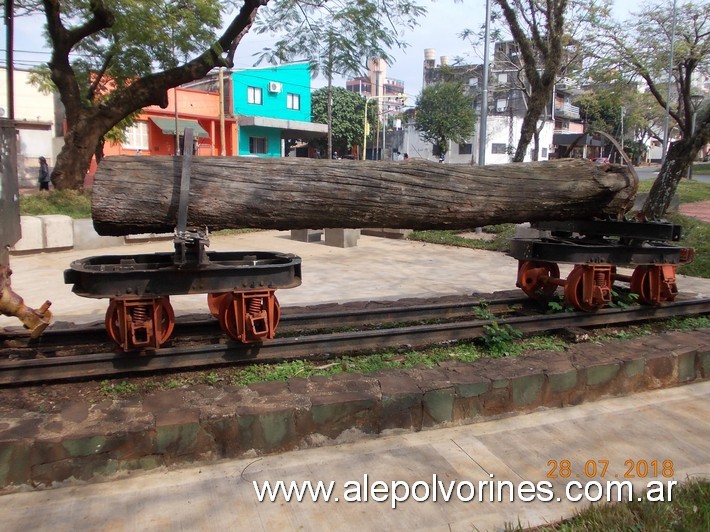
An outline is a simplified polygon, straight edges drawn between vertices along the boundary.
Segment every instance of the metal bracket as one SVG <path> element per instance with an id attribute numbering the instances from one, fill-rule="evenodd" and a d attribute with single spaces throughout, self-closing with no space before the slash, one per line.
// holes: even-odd
<path id="1" fill-rule="evenodd" d="M 189 201 L 192 157 L 192 150 L 188 149 L 183 153 L 181 177 L 179 194 L 178 217 L 174 240 L 175 252 L 173 262 L 177 267 L 188 265 L 205 265 L 209 263 L 205 247 L 209 247 L 209 232 L 207 228 L 203 229 L 188 228 L 187 224 Z M 193 128 L 184 128 L 184 146 L 193 146 Z"/>

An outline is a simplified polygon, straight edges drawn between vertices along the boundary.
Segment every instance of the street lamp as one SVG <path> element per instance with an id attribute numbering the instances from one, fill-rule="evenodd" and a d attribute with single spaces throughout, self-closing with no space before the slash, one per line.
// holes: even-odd
<path id="1" fill-rule="evenodd" d="M 364 124 L 363 143 L 363 147 L 362 160 L 366 160 L 366 148 L 367 126 L 367 109 L 369 101 L 375 99 L 383 99 L 392 98 L 392 95 L 378 95 L 374 96 L 370 96 L 366 98 Z"/>
<path id="2" fill-rule="evenodd" d="M 691 103 L 693 110 L 691 125 L 691 138 L 695 133 L 696 125 L 696 121 L 697 111 L 704 98 L 704 94 L 694 94 L 690 96 Z M 691 159 L 690 163 L 687 176 L 689 180 L 692 180 L 693 168 L 693 162 Z"/>

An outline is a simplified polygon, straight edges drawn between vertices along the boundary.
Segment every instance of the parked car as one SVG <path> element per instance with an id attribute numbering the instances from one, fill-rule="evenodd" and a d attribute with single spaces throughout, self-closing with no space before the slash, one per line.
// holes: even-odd
<path id="1" fill-rule="evenodd" d="M 609 164 L 610 162 L 609 158 L 607 157 L 599 157 L 601 158 L 597 158 L 593 159 L 593 162 L 596 164 L 600 165 Z"/>

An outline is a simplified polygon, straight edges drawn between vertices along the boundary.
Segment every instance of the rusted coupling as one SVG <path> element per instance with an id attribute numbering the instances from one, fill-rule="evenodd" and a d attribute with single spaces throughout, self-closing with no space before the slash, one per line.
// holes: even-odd
<path id="1" fill-rule="evenodd" d="M 25 328 L 29 329 L 31 338 L 35 338 L 39 337 L 49 324 L 51 320 L 52 315 L 49 309 L 51 302 L 47 301 L 37 310 L 31 308 L 24 304 L 24 299 L 11 290 L 10 277 L 12 273 L 10 267 L 0 266 L 0 314 L 17 317 L 23 324 Z"/>

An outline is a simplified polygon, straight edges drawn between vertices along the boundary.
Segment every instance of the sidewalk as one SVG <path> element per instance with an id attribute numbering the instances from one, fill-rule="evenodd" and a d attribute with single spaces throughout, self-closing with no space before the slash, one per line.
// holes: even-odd
<path id="1" fill-rule="evenodd" d="M 651 392 L 459 427 L 382 437 L 365 441 L 254 458 L 229 460 L 171 471 L 162 470 L 116 481 L 0 496 L 3 530 L 10 532 L 51 528 L 56 531 L 97 530 L 230 530 L 336 530 L 360 532 L 370 530 L 501 530 L 506 524 L 536 526 L 569 517 L 588 503 L 567 501 L 565 493 L 567 482 L 581 482 L 570 489 L 570 496 L 579 497 L 586 482 L 632 481 L 635 499 L 650 480 L 669 481 L 710 475 L 710 381 L 671 389 Z M 509 503 L 507 487 L 503 492 L 505 502 L 489 502 L 489 493 L 468 502 L 459 501 L 456 490 L 448 503 L 440 490 L 435 503 L 431 491 L 433 479 L 447 486 L 461 486 L 460 497 L 470 497 L 469 481 L 476 488 L 479 481 L 509 481 L 513 484 L 551 482 L 552 501 L 522 502 L 518 495 Z M 253 482 L 262 488 L 264 482 L 335 481 L 332 501 L 313 503 L 309 496 L 302 502 L 258 502 Z M 395 480 L 415 486 L 421 503 L 410 497 L 392 509 L 393 497 L 382 499 L 383 491 L 371 491 L 376 480 L 390 487 Z M 625 478 L 630 462 L 635 465 L 642 460 L 664 462 L 673 469 L 672 477 Z M 355 486 L 356 481 L 367 496 L 367 502 L 346 502 L 345 489 Z M 571 472 L 568 481 L 558 477 L 560 470 L 553 468 L 563 460 L 570 460 Z M 590 464 L 599 465 L 596 476 L 586 476 Z M 608 461 L 608 468 L 602 478 L 601 466 Z M 397 493 L 403 497 L 405 488 L 400 483 Z M 589 493 L 598 493 L 593 484 Z"/>
<path id="2" fill-rule="evenodd" d="M 330 247 L 321 242 L 307 243 L 291 240 L 287 231 L 263 231 L 227 236 L 213 236 L 209 249 L 214 251 L 265 250 L 296 254 L 302 258 L 303 284 L 297 288 L 277 291 L 277 296 L 282 306 L 300 306 L 353 301 L 386 300 L 486 293 L 515 289 L 517 261 L 501 253 L 366 236 L 360 238 L 356 247 L 344 248 Z M 108 301 L 77 297 L 71 291 L 71 286 L 63 283 L 63 272 L 73 260 L 96 255 L 125 255 L 174 251 L 171 240 L 97 249 L 90 251 L 69 251 L 11 256 L 12 287 L 30 307 L 37 308 L 47 299 L 51 301 L 54 326 L 61 326 L 62 322 L 89 323 L 103 320 Z M 172 296 L 171 301 L 177 315 L 207 313 L 206 295 Z M 679 291 L 710 297 L 710 280 L 679 276 Z M 15 318 L 0 316 L 0 327 L 20 326 Z M 572 266 L 561 264 L 561 273 L 565 277 Z"/>

